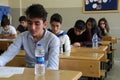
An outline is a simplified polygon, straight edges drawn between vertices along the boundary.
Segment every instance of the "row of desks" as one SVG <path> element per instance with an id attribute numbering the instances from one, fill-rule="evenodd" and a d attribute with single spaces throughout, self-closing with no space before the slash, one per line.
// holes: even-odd
<path id="1" fill-rule="evenodd" d="M 79 49 L 80 48 L 75 48 L 77 52 L 72 52 L 71 52 L 70 56 L 60 55 L 60 62 L 59 69 L 62 70 L 69 70 L 80 71 L 84 74 L 82 75 L 88 77 L 93 77 L 100 78 L 100 77 L 102 74 L 105 75 L 105 71 L 103 74 L 103 72 L 100 68 L 100 63 L 103 59 L 103 61 L 106 59 L 104 51 L 105 51 L 106 48 L 107 50 L 107 46 L 100 46 L 98 50 L 84 47 Z M 25 54 L 24 50 L 21 50 L 19 54 L 10 62 L 6 65 L 9 66 L 18 66 L 25 67 L 25 62 L 24 58 Z M 88 51 L 86 50 L 84 51 L 84 48 L 89 49 L 88 50 Z M 78 50 L 83 50 L 83 52 L 81 52 Z M 73 47 L 72 51 L 75 49 Z"/>
<path id="2" fill-rule="evenodd" d="M 110 52 L 110 44 L 109 46 L 110 41 L 104 41 L 100 42 L 101 45 L 105 45 L 103 46 L 99 46 L 99 48 L 97 49 L 88 48 L 86 47 L 72 48 L 71 55 L 69 56 L 60 55 L 60 70 L 71 70 L 78 71 L 82 71 L 83 75 L 81 76 L 94 77 L 100 78 L 100 76 L 105 74 L 104 71 L 103 72 L 100 68 L 100 62 L 102 61 L 106 62 L 108 60 L 107 58 L 107 54 L 109 50 Z M 9 66 L 13 65 L 11 66 L 21 66 L 25 67 L 25 62 L 24 57 L 25 53 L 24 51 L 20 51 L 20 52 L 10 63 L 6 64 Z"/>

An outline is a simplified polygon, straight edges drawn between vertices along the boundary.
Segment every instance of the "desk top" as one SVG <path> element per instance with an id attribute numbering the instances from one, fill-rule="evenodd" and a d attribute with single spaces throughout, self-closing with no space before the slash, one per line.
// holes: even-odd
<path id="1" fill-rule="evenodd" d="M 111 41 L 101 41 L 98 43 L 104 46 L 106 46 L 110 45 Z"/>
<path id="2" fill-rule="evenodd" d="M 78 80 L 82 75 L 83 74 L 79 71 L 75 71 L 65 70 L 46 70 L 46 72 L 45 76 L 39 76 L 39 77 L 34 75 L 34 68 L 25 68 L 24 73 L 22 74 L 18 74 L 11 76 L 13 77 L 7 78 L 1 78 L 1 80 Z"/>
<path id="3" fill-rule="evenodd" d="M 74 46 L 71 50 L 71 52 L 77 52 L 81 53 L 82 51 L 82 53 L 86 52 L 90 53 L 91 52 L 95 52 L 93 53 L 97 52 L 100 53 L 101 52 L 105 52 L 108 48 L 108 46 L 100 46 L 96 49 L 94 49 L 90 47 L 91 48 L 87 47 L 80 47 L 74 48 Z"/>
<path id="4" fill-rule="evenodd" d="M 13 39 L 0 39 L 0 41 L 1 41 L 4 42 L 2 41 L 7 42 L 13 42 L 15 40 Z"/>
<path id="5" fill-rule="evenodd" d="M 78 53 L 73 53 L 71 52 L 70 56 L 60 55 L 60 58 L 67 58 L 74 59 L 78 59 L 91 60 L 99 60 L 105 55 L 102 53 L 98 54 L 100 53 L 82 53 L 76 52 Z"/>
<path id="6" fill-rule="evenodd" d="M 89 52 L 91 53 L 87 52 L 85 53 L 79 52 L 72 52 L 71 51 L 70 56 L 60 55 L 60 58 L 65 58 L 65 57 L 69 58 L 73 58 L 84 59 L 88 59 L 97 60 L 101 59 L 104 55 L 104 53 L 99 53 L 101 54 L 94 52 Z M 19 54 L 16 56 L 25 56 L 25 51 L 24 50 L 20 50 Z M 63 54 L 64 54 L 64 53 L 63 52 Z"/>

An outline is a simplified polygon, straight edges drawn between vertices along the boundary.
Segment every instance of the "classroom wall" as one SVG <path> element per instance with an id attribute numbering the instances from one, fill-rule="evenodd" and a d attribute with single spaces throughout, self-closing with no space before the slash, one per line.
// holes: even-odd
<path id="1" fill-rule="evenodd" d="M 107 18 L 108 22 L 110 26 L 110 30 L 111 28 L 110 33 L 111 35 L 116 36 L 120 38 L 120 32 L 119 34 L 120 27 L 119 29 L 120 23 L 119 25 L 120 17 L 120 13 L 98 13 L 92 14 L 94 13 L 90 14 L 91 13 L 87 14 L 84 14 L 82 11 L 82 6 L 83 8 L 82 1 L 82 0 L 9 0 L 9 5 L 12 7 L 13 25 L 17 26 L 19 22 L 18 23 L 18 19 L 20 15 L 24 15 L 24 12 L 28 6 L 35 3 L 39 3 L 43 5 L 44 5 L 44 6 L 48 12 L 48 22 L 50 17 L 53 13 L 60 13 L 62 15 L 63 19 L 63 25 L 62 29 L 66 31 L 70 28 L 74 26 L 75 21 L 78 19 L 83 19 L 85 21 L 88 19 L 86 18 L 93 17 L 98 21 L 99 18 L 103 17 Z M 12 2 L 14 1 L 14 3 Z"/>
<path id="2" fill-rule="evenodd" d="M 9 6 L 8 0 L 0 0 L 0 5 L 3 6 Z"/>
<path id="3" fill-rule="evenodd" d="M 90 17 L 92 17 L 96 19 L 98 21 L 100 18 L 105 17 L 107 19 L 110 26 L 110 34 L 114 36 L 120 37 L 120 32 L 119 34 L 120 26 L 119 28 L 120 24 L 119 25 L 120 17 L 120 13 L 103 13 L 89 14 L 84 14 L 82 11 L 82 7 L 77 7 L 73 8 L 47 8 L 48 14 L 49 12 L 48 17 L 48 22 L 50 17 L 53 13 L 57 12 L 61 14 L 63 18 L 63 29 L 67 31 L 67 29 L 68 29 L 74 26 L 75 21 L 78 19 L 83 19 L 85 21 Z"/>
<path id="4" fill-rule="evenodd" d="M 104 17 L 107 19 L 110 26 L 110 34 L 113 36 L 120 38 L 120 32 L 119 34 L 120 28 L 120 13 L 99 13 L 91 14 L 93 13 L 86 14 L 85 15 L 82 11 L 83 4 L 82 6 L 82 0 L 0 0 L 0 5 L 7 5 L 11 7 L 12 9 L 12 14 L 11 12 L 12 18 L 12 25 L 16 27 L 17 27 L 19 23 L 18 20 L 21 15 L 24 15 L 24 12 L 28 6 L 35 3 L 39 3 L 43 5 L 46 9 L 48 13 L 48 20 L 47 18 L 48 22 L 50 17 L 53 13 L 60 13 L 62 15 L 63 19 L 63 25 L 62 29 L 66 31 L 70 28 L 74 26 L 75 21 L 78 19 L 83 19 L 85 22 L 89 17 L 93 17 L 98 21 L 99 18 Z M 120 48 L 119 44 L 120 46 L 120 41 L 118 41 L 116 53 L 119 53 L 120 52 Z M 120 5 L 119 6 L 120 8 Z"/>

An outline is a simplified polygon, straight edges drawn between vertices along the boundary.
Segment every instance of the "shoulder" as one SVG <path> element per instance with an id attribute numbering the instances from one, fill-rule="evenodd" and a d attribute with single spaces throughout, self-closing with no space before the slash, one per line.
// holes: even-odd
<path id="1" fill-rule="evenodd" d="M 4 30 L 3 27 L 0 27 L 0 35 L 3 30 Z"/>
<path id="2" fill-rule="evenodd" d="M 74 28 L 70 28 L 67 33 L 73 32 L 74 30 Z"/>
<path id="3" fill-rule="evenodd" d="M 46 32 L 44 36 L 44 39 L 43 40 L 48 42 L 52 44 L 54 44 L 54 46 L 60 44 L 60 40 L 59 39 L 56 35 L 51 32 L 46 30 Z"/>
<path id="4" fill-rule="evenodd" d="M 58 39 L 56 35 L 51 32 L 47 30 L 45 32 L 45 37 L 48 37 L 49 39 L 56 38 Z"/>
<path id="5" fill-rule="evenodd" d="M 16 28 L 10 25 L 10 29 L 12 29 L 12 30 Z"/>
<path id="6" fill-rule="evenodd" d="M 29 31 L 25 31 L 21 33 L 20 32 L 19 36 L 26 37 L 31 36 Z"/>
<path id="7" fill-rule="evenodd" d="M 24 27 L 20 25 L 18 25 L 17 29 L 22 28 Z"/>
<path id="8" fill-rule="evenodd" d="M 0 27 L 0 30 L 3 30 L 3 27 Z"/>

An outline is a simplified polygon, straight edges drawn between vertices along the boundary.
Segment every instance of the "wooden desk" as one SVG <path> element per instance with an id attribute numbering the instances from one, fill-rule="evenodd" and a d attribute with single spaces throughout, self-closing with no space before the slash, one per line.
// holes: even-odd
<path id="1" fill-rule="evenodd" d="M 102 71 L 100 69 L 100 64 L 101 60 L 100 62 L 101 58 L 105 55 L 101 53 L 102 54 L 97 54 L 97 57 L 96 55 L 95 57 L 96 53 L 74 53 L 76 54 L 72 53 L 71 54 L 70 56 L 66 56 L 62 55 L 60 57 L 60 68 L 59 66 L 60 70 L 71 70 L 80 71 L 84 74 L 82 75 L 88 77 L 100 78 L 102 73 Z"/>
<path id="2" fill-rule="evenodd" d="M 110 45 L 111 41 L 101 41 L 98 43 L 104 46 Z"/>
<path id="3" fill-rule="evenodd" d="M 112 41 L 100 41 L 102 42 L 98 42 L 102 45 L 108 46 L 107 53 L 108 53 L 107 56 L 108 60 L 109 60 L 107 64 L 108 64 L 108 68 L 107 71 L 109 71 L 112 67 L 114 63 L 114 54 L 113 50 L 114 52 L 113 47 Z"/>
<path id="4" fill-rule="evenodd" d="M 104 58 L 102 58 L 102 61 L 106 62 L 107 60 L 108 62 L 107 56 L 107 52 L 108 46 L 100 46 L 96 49 L 91 48 L 87 47 L 83 47 L 73 48 L 71 50 L 72 53 L 103 53 L 104 54 Z"/>
<path id="5" fill-rule="evenodd" d="M 108 36 L 104 36 L 102 37 L 103 41 L 111 41 L 113 44 L 117 43 L 117 39 L 118 41 L 117 37 Z"/>
<path id="6" fill-rule="evenodd" d="M 107 50 L 108 46 L 100 46 L 96 49 L 94 49 L 90 47 L 80 47 L 74 48 L 74 46 L 71 50 L 71 52 L 84 52 L 82 53 L 87 52 L 99 52 L 97 53 L 101 52 L 105 52 Z"/>
<path id="7" fill-rule="evenodd" d="M 26 66 L 25 55 L 25 51 L 23 50 L 19 50 L 21 51 L 17 54 L 19 55 L 14 56 L 16 57 L 8 63 L 7 64 L 6 66 L 10 66 L 21 67 L 25 67 Z"/>
<path id="8" fill-rule="evenodd" d="M 106 62 L 107 60 L 107 53 L 106 55 L 107 51 L 106 53 L 107 46 L 100 46 L 99 49 L 94 49 L 83 47 L 76 48 L 72 48 L 72 49 L 71 53 L 75 53 L 74 56 L 77 52 L 78 54 L 83 53 L 81 54 L 86 53 L 86 54 L 89 53 L 103 53 L 104 55 L 104 57 L 100 60 Z M 6 65 L 8 66 L 12 66 L 21 67 L 25 67 L 26 64 L 25 59 L 25 51 L 23 50 L 21 50 L 17 56 Z"/>
<path id="9" fill-rule="evenodd" d="M 0 43 L 1 47 L 0 45 L 0 50 L 4 50 L 3 51 L 7 50 L 7 49 L 12 42 L 13 44 L 14 39 L 0 39 Z"/>
<path id="10" fill-rule="evenodd" d="M 82 75 L 83 74 L 79 71 L 75 71 L 65 70 L 46 70 L 45 76 L 40 76 L 38 77 L 34 75 L 34 68 L 25 68 L 25 70 L 23 74 L 21 74 L 13 75 L 12 77 L 8 78 L 1 78 L 1 80 L 78 80 Z"/>
<path id="11" fill-rule="evenodd" d="M 107 53 L 111 53 L 112 49 L 112 42 L 110 41 L 100 41 L 99 44 L 103 46 L 108 46 Z"/>
<path id="12" fill-rule="evenodd" d="M 112 49 L 115 50 L 116 48 L 115 49 L 115 45 L 118 41 L 118 38 L 117 37 L 107 36 L 103 36 L 103 41 L 111 41 L 112 45 Z"/>
<path id="13" fill-rule="evenodd" d="M 112 37 L 112 43 L 114 44 L 118 42 L 118 39 L 116 37 Z"/>

